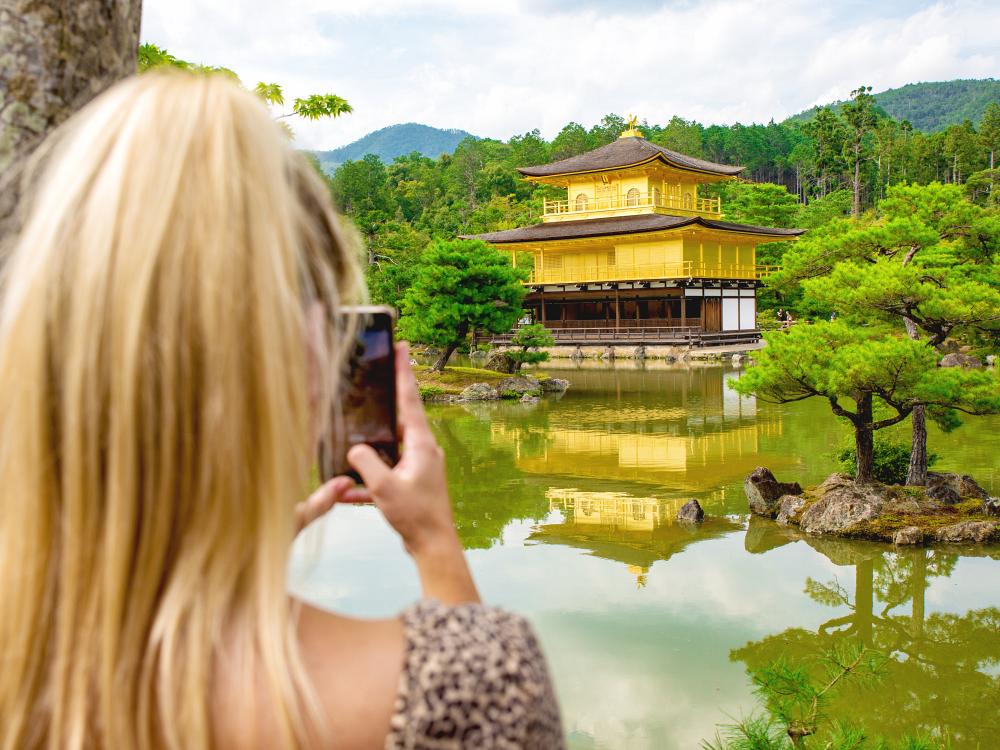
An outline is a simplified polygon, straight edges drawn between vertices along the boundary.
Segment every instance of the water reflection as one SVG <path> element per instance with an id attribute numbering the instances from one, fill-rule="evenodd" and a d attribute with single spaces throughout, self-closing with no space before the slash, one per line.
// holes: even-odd
<path id="1" fill-rule="evenodd" d="M 650 569 L 654 562 L 668 559 L 694 542 L 717 537 L 740 528 L 739 524 L 724 518 L 710 518 L 698 526 L 675 523 L 675 514 L 687 499 L 665 499 L 649 497 L 637 497 L 617 492 L 601 492 L 553 488 L 546 492 L 550 510 L 557 511 L 560 521 L 539 525 L 527 539 L 536 543 L 556 544 L 586 550 L 594 556 L 623 563 L 635 578 L 636 586 L 642 589 L 646 584 Z"/>
<path id="2" fill-rule="evenodd" d="M 547 651 L 573 748 L 688 750 L 712 734 L 715 723 L 750 712 L 756 705 L 746 670 L 780 655 L 809 656 L 835 639 L 860 637 L 895 654 L 888 678 L 876 692 L 845 694 L 834 707 L 834 718 L 854 718 L 893 733 L 919 726 L 953 733 L 955 748 L 996 748 L 1000 648 L 997 632 L 1000 597 L 1000 559 L 964 551 L 895 553 L 887 547 L 803 539 L 772 523 L 747 522 L 742 479 L 755 465 L 771 466 L 783 480 L 815 484 L 835 468 L 831 454 L 846 431 L 820 400 L 779 406 L 742 399 L 725 388 L 725 380 L 739 375 L 724 367 L 678 367 L 650 361 L 644 369 L 620 360 L 612 369 L 595 361 L 578 370 L 552 370 L 573 382 L 565 397 L 531 406 L 514 403 L 432 405 L 427 414 L 446 454 L 457 524 L 485 600 L 530 616 Z M 391 616 L 419 594 L 412 562 L 375 508 L 340 507 L 321 526 L 324 545 L 313 566 L 302 551 L 293 560 L 297 591 L 311 601 L 359 616 Z M 973 474 L 994 494 L 1000 493 L 1000 417 L 975 419 L 948 437 L 931 427 L 930 447 L 942 456 L 940 468 Z M 688 497 L 697 497 L 712 520 L 693 533 L 671 523 L 677 508 Z"/>
<path id="3" fill-rule="evenodd" d="M 660 368 L 652 371 L 633 369 L 574 373 L 572 391 L 559 405 L 544 404 L 529 414 L 499 410 L 492 414 L 491 430 L 494 442 L 513 447 L 517 469 L 530 474 L 656 484 L 665 491 L 695 493 L 701 500 L 714 492 L 724 497 L 724 487 L 740 480 L 757 466 L 765 446 L 784 437 L 783 414 L 773 409 L 760 414 L 754 397 L 741 397 L 726 386 L 729 379 L 736 376 L 717 368 Z M 797 459 L 791 452 L 774 453 L 770 463 L 775 472 L 794 465 Z M 615 397 L 595 398 L 595 391 L 608 387 L 611 379 Z"/>
<path id="4" fill-rule="evenodd" d="M 927 592 L 935 579 L 947 579 L 953 574 L 960 557 L 955 551 L 919 549 L 891 550 L 876 545 L 813 539 L 754 518 L 747 533 L 748 552 L 767 551 L 800 539 L 837 565 L 853 568 L 852 575 L 824 580 L 805 577 L 804 594 L 813 601 L 839 611 L 813 629 L 794 626 L 731 651 L 731 658 L 755 670 L 781 657 L 808 666 L 817 664 L 817 657 L 843 639 L 853 639 L 890 657 L 875 698 L 862 687 L 848 684 L 831 703 L 831 715 L 843 717 L 892 738 L 923 732 L 950 742 L 951 748 L 992 748 L 1000 735 L 1000 713 L 994 709 L 1000 699 L 1000 607 L 993 605 L 964 611 L 927 613 Z M 1000 549 L 964 550 L 962 555 L 1000 559 Z"/>

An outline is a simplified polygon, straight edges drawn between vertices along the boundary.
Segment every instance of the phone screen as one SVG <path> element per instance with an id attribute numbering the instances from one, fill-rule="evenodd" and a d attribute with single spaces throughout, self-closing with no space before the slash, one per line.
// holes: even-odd
<path id="1" fill-rule="evenodd" d="M 347 463 L 346 452 L 354 444 L 365 443 L 371 445 L 390 466 L 398 462 L 398 445 L 396 407 L 395 362 L 393 343 L 393 316 L 388 309 L 361 308 L 344 312 L 360 316 L 354 350 L 350 358 L 339 406 L 342 419 L 342 440 L 327 440 L 320 453 L 320 471 L 323 481 L 338 475 L 345 474 L 360 482 L 360 478 Z"/>

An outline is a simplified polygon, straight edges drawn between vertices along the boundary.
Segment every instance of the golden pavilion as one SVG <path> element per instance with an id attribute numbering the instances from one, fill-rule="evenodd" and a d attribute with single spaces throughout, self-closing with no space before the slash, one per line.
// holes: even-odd
<path id="1" fill-rule="evenodd" d="M 735 178 L 744 168 L 714 163 L 675 152 L 644 139 L 631 117 L 628 128 L 616 141 L 591 151 L 548 164 L 518 169 L 526 180 L 567 189 L 565 200 L 544 200 L 541 224 L 473 236 L 510 253 L 515 266 L 530 256 L 532 265 L 524 306 L 531 318 L 551 329 L 558 343 L 606 342 L 611 343 L 721 343 L 756 340 L 756 290 L 773 268 L 756 264 L 756 249 L 759 244 L 796 238 L 803 230 L 760 227 L 726 222 L 720 199 L 700 195 L 701 186 Z"/>

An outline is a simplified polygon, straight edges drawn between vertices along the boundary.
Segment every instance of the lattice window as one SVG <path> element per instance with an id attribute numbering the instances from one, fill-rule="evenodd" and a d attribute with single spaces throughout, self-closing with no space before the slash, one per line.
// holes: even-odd
<path id="1" fill-rule="evenodd" d="M 691 209 L 693 202 L 692 195 L 689 193 L 684 193 L 683 198 L 683 205 L 685 209 Z"/>
<path id="2" fill-rule="evenodd" d="M 587 210 L 588 206 L 588 198 L 586 194 L 580 192 L 575 200 L 575 211 L 583 211 Z"/>
<path id="3" fill-rule="evenodd" d="M 563 256 L 559 255 L 552 255 L 550 256 L 545 256 L 544 263 L 546 269 L 553 270 L 561 270 L 563 267 Z"/>
<path id="4" fill-rule="evenodd" d="M 607 253 L 607 264 L 610 266 L 616 266 L 616 250 L 612 250 Z"/>
<path id="5" fill-rule="evenodd" d="M 632 188 L 627 192 L 626 197 L 626 206 L 638 206 L 640 202 L 640 194 L 638 188 Z"/>

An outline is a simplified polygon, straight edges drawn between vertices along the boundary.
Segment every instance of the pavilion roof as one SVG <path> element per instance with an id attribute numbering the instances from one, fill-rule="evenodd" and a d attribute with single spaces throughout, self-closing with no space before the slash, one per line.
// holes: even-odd
<path id="1" fill-rule="evenodd" d="M 632 166 L 655 160 L 661 161 L 677 168 L 724 176 L 734 176 L 743 171 L 744 167 L 719 164 L 682 154 L 652 143 L 644 138 L 634 136 L 620 138 L 602 147 L 549 164 L 518 168 L 519 173 L 527 177 L 549 177 L 577 173 L 607 170 Z"/>
<path id="2" fill-rule="evenodd" d="M 516 243 L 647 233 L 693 226 L 697 226 L 729 232 L 785 237 L 801 235 L 805 230 L 754 226 L 709 219 L 700 216 L 686 217 L 651 213 L 636 215 L 582 220 L 541 223 L 526 227 L 474 235 L 463 235 L 462 239 L 479 239 L 493 244 Z"/>

